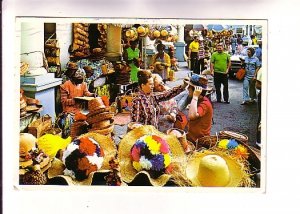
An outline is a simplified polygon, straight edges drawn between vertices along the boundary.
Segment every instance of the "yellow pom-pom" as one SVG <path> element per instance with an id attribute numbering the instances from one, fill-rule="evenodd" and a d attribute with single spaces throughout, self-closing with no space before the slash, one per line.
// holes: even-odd
<path id="1" fill-rule="evenodd" d="M 139 162 L 133 161 L 133 163 L 132 163 L 134 168 L 138 171 L 141 171 L 142 169 L 142 167 Z"/>
<path id="2" fill-rule="evenodd" d="M 165 168 L 169 166 L 171 162 L 171 156 L 169 154 L 165 154 L 164 157 L 164 164 Z"/>
<path id="3" fill-rule="evenodd" d="M 59 150 L 64 149 L 68 146 L 67 145 L 71 142 L 71 137 L 69 137 L 66 139 L 61 138 L 60 136 L 50 134 L 46 134 L 37 139 L 37 143 L 39 149 L 40 149 L 47 154 L 50 158 L 54 158 Z"/>
<path id="4" fill-rule="evenodd" d="M 228 139 L 224 139 L 220 141 L 219 140 L 218 147 L 223 149 L 227 149 L 227 144 L 228 146 L 229 140 Z"/>

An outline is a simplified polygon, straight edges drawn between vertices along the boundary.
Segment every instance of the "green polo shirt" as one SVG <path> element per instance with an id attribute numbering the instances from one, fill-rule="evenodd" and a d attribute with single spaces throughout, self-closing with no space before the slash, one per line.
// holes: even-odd
<path id="1" fill-rule="evenodd" d="M 229 61 L 230 61 L 230 55 L 224 52 L 220 53 L 216 52 L 214 52 L 211 57 L 211 62 L 214 66 L 214 71 L 218 73 L 225 73 L 227 69 Z"/>

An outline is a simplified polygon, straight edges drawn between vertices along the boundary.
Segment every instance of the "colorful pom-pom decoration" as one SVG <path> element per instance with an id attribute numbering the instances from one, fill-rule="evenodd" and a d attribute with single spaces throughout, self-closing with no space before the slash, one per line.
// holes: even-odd
<path id="1" fill-rule="evenodd" d="M 101 168 L 103 161 L 104 154 L 103 150 L 97 142 L 93 139 L 89 137 L 81 137 L 74 140 L 68 145 L 66 149 L 63 153 L 62 160 L 66 167 L 63 174 L 70 176 L 74 179 L 79 180 L 83 180 L 87 178 L 91 172 L 97 171 Z"/>
<path id="2" fill-rule="evenodd" d="M 234 139 L 223 139 L 219 141 L 217 145 L 219 147 L 217 148 L 233 150 L 237 156 L 242 157 L 247 159 L 249 154 L 247 148 L 244 146 L 240 144 Z"/>
<path id="3" fill-rule="evenodd" d="M 136 171 L 140 171 L 144 170 L 148 171 L 152 178 L 156 178 L 165 173 L 169 173 L 170 169 L 171 159 L 171 154 L 169 146 L 166 140 L 165 140 L 159 136 L 155 135 L 145 135 L 138 139 L 135 143 L 131 149 L 131 156 L 132 164 Z"/>

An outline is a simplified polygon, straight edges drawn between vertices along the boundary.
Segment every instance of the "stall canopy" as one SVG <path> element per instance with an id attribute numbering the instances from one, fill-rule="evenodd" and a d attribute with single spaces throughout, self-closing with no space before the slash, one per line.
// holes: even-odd
<path id="1" fill-rule="evenodd" d="M 194 26 L 193 24 L 193 29 L 199 31 L 206 29 L 207 29 L 207 26 L 202 24 L 195 24 Z"/>
<path id="2" fill-rule="evenodd" d="M 207 26 L 208 30 L 211 30 L 216 32 L 220 32 L 229 28 L 227 27 L 229 26 L 225 25 L 214 24 L 210 24 L 208 25 Z"/>

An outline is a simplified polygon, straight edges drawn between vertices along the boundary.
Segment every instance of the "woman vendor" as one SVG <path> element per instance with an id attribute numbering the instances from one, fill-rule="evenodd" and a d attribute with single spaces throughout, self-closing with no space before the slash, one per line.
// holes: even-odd
<path id="1" fill-rule="evenodd" d="M 153 77 L 151 72 L 147 70 L 140 70 L 138 73 L 138 80 L 139 90 L 138 95 L 133 99 L 132 104 L 131 118 L 132 122 L 136 122 L 140 123 L 144 125 L 152 125 L 158 129 L 158 118 L 160 114 L 159 102 L 169 100 L 184 90 L 187 85 L 186 81 L 181 85 L 168 90 L 156 95 L 153 94 L 154 84 Z"/>
<path id="2" fill-rule="evenodd" d="M 157 45 L 157 49 L 158 53 L 153 56 L 152 59 L 152 63 L 151 63 L 154 69 L 153 73 L 158 73 L 162 78 L 165 83 L 167 81 L 169 76 L 169 72 L 171 64 L 170 56 L 166 53 L 164 51 L 165 47 L 166 46 L 160 43 Z"/>
<path id="3" fill-rule="evenodd" d="M 85 72 L 84 70 L 79 68 L 75 72 L 70 75 L 70 79 L 61 85 L 60 84 L 61 102 L 63 110 L 62 114 L 59 115 L 57 121 L 58 125 L 62 130 L 62 137 L 65 138 L 69 136 L 70 134 L 70 127 L 74 120 L 74 118 L 73 118 L 75 114 L 80 112 L 82 108 L 82 103 L 75 100 L 74 98 L 77 97 L 87 96 L 90 97 L 94 96 L 95 94 L 88 91 L 87 85 L 84 81 L 85 76 Z"/>
<path id="4" fill-rule="evenodd" d="M 126 48 L 123 54 L 123 58 L 127 63 L 130 67 L 131 69 L 130 74 L 130 78 L 131 82 L 138 82 L 137 71 L 138 73 L 139 65 L 140 51 L 137 46 L 138 44 L 138 40 L 133 40 L 135 41 L 130 41 L 130 47 Z"/>

